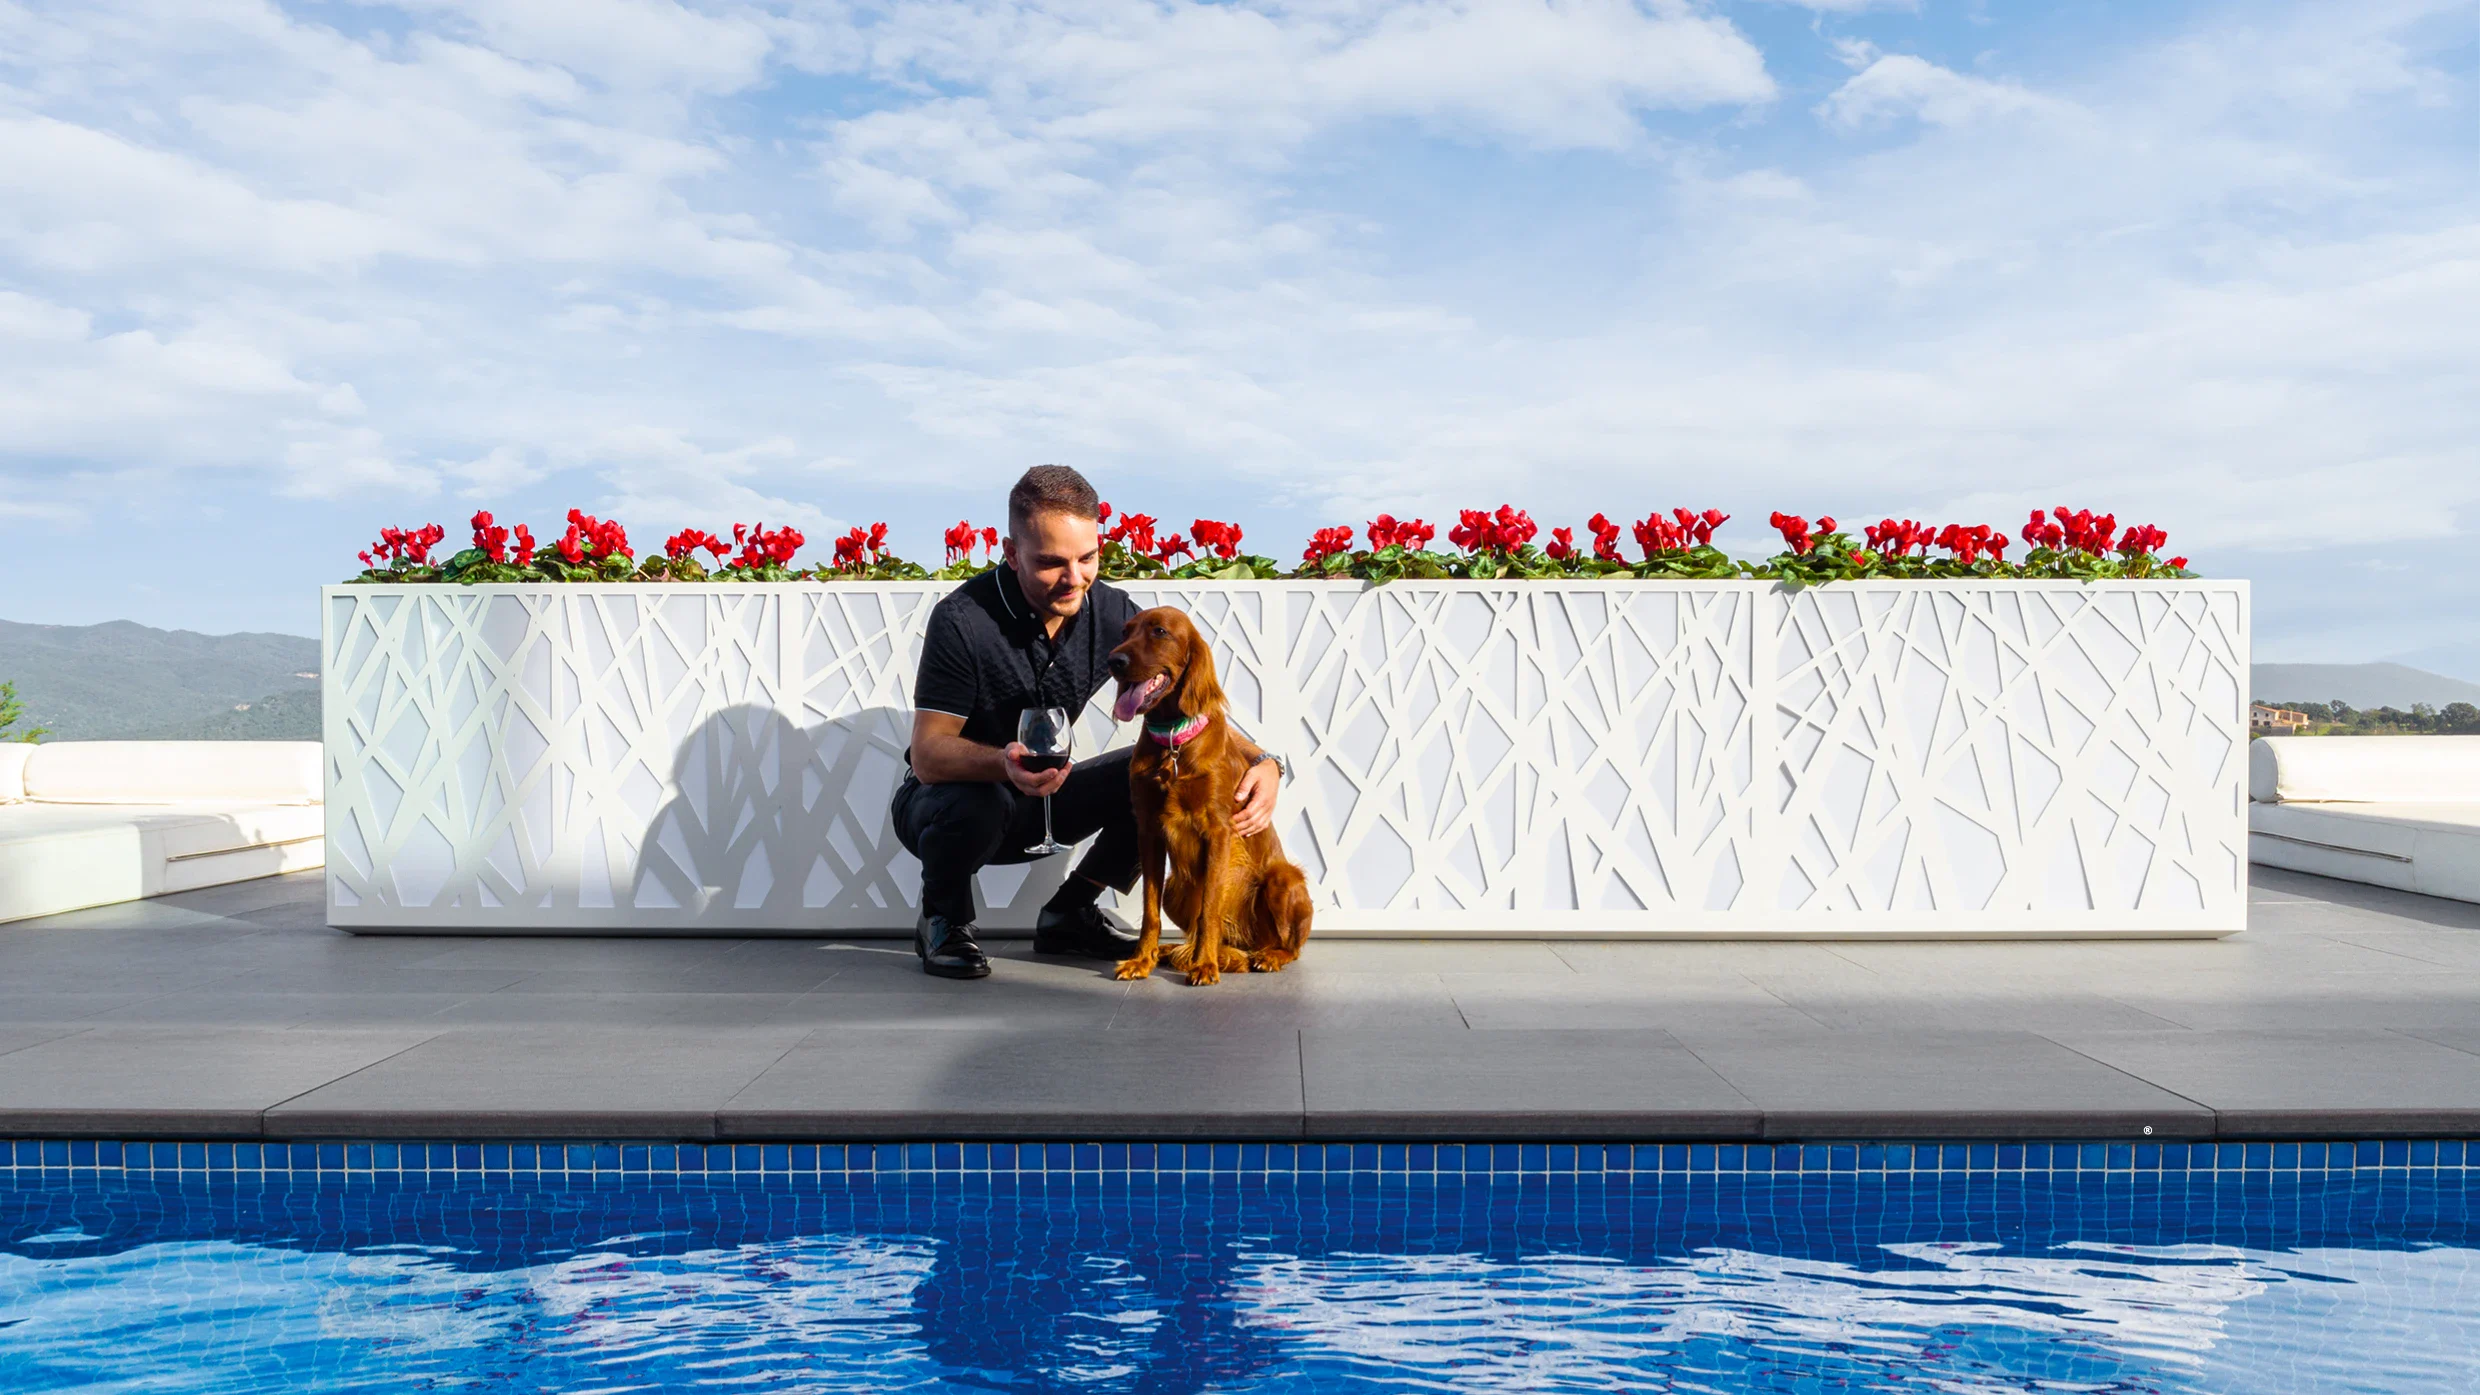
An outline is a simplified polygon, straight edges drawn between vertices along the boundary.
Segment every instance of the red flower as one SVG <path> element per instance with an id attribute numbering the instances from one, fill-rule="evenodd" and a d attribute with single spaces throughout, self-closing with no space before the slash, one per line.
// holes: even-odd
<path id="1" fill-rule="evenodd" d="M 1155 545 L 1155 528 L 1157 520 L 1150 515 L 1123 513 L 1104 536 L 1105 541 L 1117 542 L 1135 555 L 1152 555 Z M 1107 504 L 1104 508 L 1104 517 L 1109 517 Z"/>
<path id="2" fill-rule="evenodd" d="M 1614 561 L 1623 561 L 1619 548 L 1619 541 L 1622 531 L 1620 525 L 1608 519 L 1605 514 L 1597 512 L 1588 522 L 1588 527 L 1594 536 L 1593 555 L 1597 560 Z"/>
<path id="3" fill-rule="evenodd" d="M 885 556 L 884 542 L 889 528 L 884 522 L 876 522 L 866 528 L 857 526 L 835 541 L 832 571 L 856 571 L 883 561 Z M 795 549 L 803 539 L 790 528 L 778 530 L 777 539 L 789 535 Z"/>
<path id="4" fill-rule="evenodd" d="M 378 542 L 370 549 L 357 554 L 367 567 L 375 568 L 383 561 L 394 564 L 428 565 L 430 549 L 445 538 L 445 530 L 440 525 L 430 524 L 414 530 L 383 526 Z"/>
<path id="5" fill-rule="evenodd" d="M 573 507 L 567 514 L 569 526 L 561 540 L 555 545 L 564 559 L 574 566 L 589 558 L 599 561 L 615 556 L 633 557 L 624 529 L 618 522 L 599 520 Z"/>
<path id="6" fill-rule="evenodd" d="M 521 523 L 513 527 L 513 540 L 512 561 L 519 566 L 529 564 L 535 557 L 537 546 L 529 525 Z"/>
<path id="7" fill-rule="evenodd" d="M 1552 530 L 1552 542 L 1546 545 L 1543 550 L 1546 556 L 1563 562 L 1574 558 L 1577 554 L 1573 539 L 1573 529 L 1566 527 L 1559 527 Z"/>
<path id="8" fill-rule="evenodd" d="M 687 529 L 668 539 L 665 545 L 665 554 L 676 559 L 685 557 L 695 550 L 703 549 L 720 558 L 730 546 L 710 533 L 695 529 Z"/>
<path id="9" fill-rule="evenodd" d="M 505 527 L 495 525 L 493 514 L 488 511 L 477 511 L 470 520 L 472 529 L 472 545 L 485 554 L 487 560 L 495 564 L 507 562 L 507 543 L 510 531 Z"/>
<path id="10" fill-rule="evenodd" d="M 1459 510 L 1459 525 L 1448 533 L 1449 541 L 1460 549 L 1473 554 L 1493 552 L 1509 555 L 1531 540 L 1539 531 L 1527 512 L 1514 509 L 1511 505 L 1502 505 L 1494 513 L 1475 510 Z"/>
<path id="11" fill-rule="evenodd" d="M 2181 555 L 2168 559 L 2168 566 L 2173 569 L 2183 571 L 2187 568 L 2188 558 Z"/>
<path id="12" fill-rule="evenodd" d="M 968 521 L 961 521 L 945 530 L 943 537 L 947 560 L 952 562 L 969 556 L 978 538 L 977 530 Z"/>
<path id="13" fill-rule="evenodd" d="M 770 531 L 761 522 L 753 525 L 734 524 L 732 543 L 740 548 L 729 565 L 736 569 L 761 569 L 767 566 L 788 564 L 807 539 L 797 530 L 789 525 Z M 712 541 L 718 557 L 728 547 L 718 539 Z"/>
<path id="14" fill-rule="evenodd" d="M 1189 540 L 1178 534 L 1173 534 L 1161 540 L 1150 555 L 1165 566 L 1169 566 L 1175 556 L 1195 556 Z"/>
<path id="15" fill-rule="evenodd" d="M 1387 514 L 1382 514 L 1367 524 L 1367 536 L 1371 549 L 1381 551 L 1392 546 L 1399 546 L 1407 551 L 1422 550 L 1435 535 L 1435 529 L 1422 520 L 1400 521 Z"/>
<path id="16" fill-rule="evenodd" d="M 997 551 L 1000 540 L 999 531 L 993 526 L 986 526 L 981 531 L 982 543 L 986 556 Z"/>
<path id="17" fill-rule="evenodd" d="M 1354 530 L 1347 526 L 1338 526 L 1315 530 L 1303 555 L 1304 563 L 1317 563 L 1329 556 L 1350 552 Z"/>
<path id="18" fill-rule="evenodd" d="M 2118 543 L 2117 549 L 2122 555 L 2130 558 L 2156 552 L 2166 541 L 2166 532 L 2153 525 L 2131 526 Z"/>
<path id="19" fill-rule="evenodd" d="M 1769 517 L 1769 522 L 1781 532 L 1787 544 L 1795 555 L 1805 555 L 1814 545 L 1814 536 L 1835 532 L 1836 522 L 1832 516 L 1820 516 L 1812 527 L 1809 522 L 1799 515 L 1774 512 Z"/>
<path id="20" fill-rule="evenodd" d="M 1192 534 L 1198 546 L 1212 551 L 1215 556 L 1227 560 L 1238 556 L 1243 530 L 1237 525 L 1197 518 L 1192 525 Z"/>

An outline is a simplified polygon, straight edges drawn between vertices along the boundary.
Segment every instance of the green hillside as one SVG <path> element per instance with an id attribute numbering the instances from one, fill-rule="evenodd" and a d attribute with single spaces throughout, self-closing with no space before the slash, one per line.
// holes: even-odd
<path id="1" fill-rule="evenodd" d="M 123 620 L 88 626 L 38 625 L 0 620 L 0 681 L 12 681 L 25 708 L 21 726 L 49 728 L 51 740 L 134 739 L 216 734 L 228 738 L 315 739 L 317 735 L 319 641 L 303 636 L 262 633 L 212 635 L 156 629 Z"/>

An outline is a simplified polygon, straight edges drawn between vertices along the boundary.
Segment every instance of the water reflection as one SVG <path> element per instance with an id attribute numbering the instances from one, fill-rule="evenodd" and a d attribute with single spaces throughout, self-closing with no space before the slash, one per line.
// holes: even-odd
<path id="1" fill-rule="evenodd" d="M 1213 1390 L 2461 1391 L 2480 1345 L 2479 1252 L 2463 1187 L 2341 1182 L 2139 1190 L 2117 1187 L 2025 1186 L 1950 1193 L 1877 1187 L 1427 1187 L 1094 1191 L 1056 1187 L 608 1189 L 430 1184 L 337 1190 L 120 1184 L 0 1191 L 0 1390 L 952 1390 L 1190 1392 Z"/>

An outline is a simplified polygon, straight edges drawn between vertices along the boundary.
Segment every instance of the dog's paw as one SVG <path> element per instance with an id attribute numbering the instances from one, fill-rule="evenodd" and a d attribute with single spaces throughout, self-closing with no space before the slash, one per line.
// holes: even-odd
<path id="1" fill-rule="evenodd" d="M 1115 979 L 1122 981 L 1132 981 L 1148 978 L 1156 964 L 1155 958 L 1143 956 L 1135 956 L 1121 962 L 1115 967 L 1113 975 Z"/>
<path id="2" fill-rule="evenodd" d="M 1186 970 L 1190 965 L 1191 956 L 1190 945 L 1184 941 L 1172 945 L 1163 951 L 1162 960 L 1175 970 Z"/>
<path id="3" fill-rule="evenodd" d="M 1206 986 L 1220 983 L 1221 971 L 1216 965 L 1204 963 L 1193 963 L 1188 970 L 1187 982 L 1192 986 Z"/>
<path id="4" fill-rule="evenodd" d="M 1247 953 L 1234 946 L 1222 946 L 1219 951 L 1219 969 L 1227 973 L 1238 973 L 1247 972 L 1250 967 L 1250 959 Z"/>
<path id="5" fill-rule="evenodd" d="M 1298 957 L 1282 950 L 1262 950 L 1249 955 L 1248 966 L 1252 972 L 1265 973 L 1279 972 Z"/>

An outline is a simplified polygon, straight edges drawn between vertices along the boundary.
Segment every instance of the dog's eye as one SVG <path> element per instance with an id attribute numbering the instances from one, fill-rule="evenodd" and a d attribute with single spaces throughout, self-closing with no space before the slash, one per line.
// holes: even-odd
<path id="1" fill-rule="evenodd" d="M 1154 637 L 1168 638 L 1168 633 L 1167 628 L 1160 626 L 1156 626 L 1152 628 L 1151 632 Z"/>

